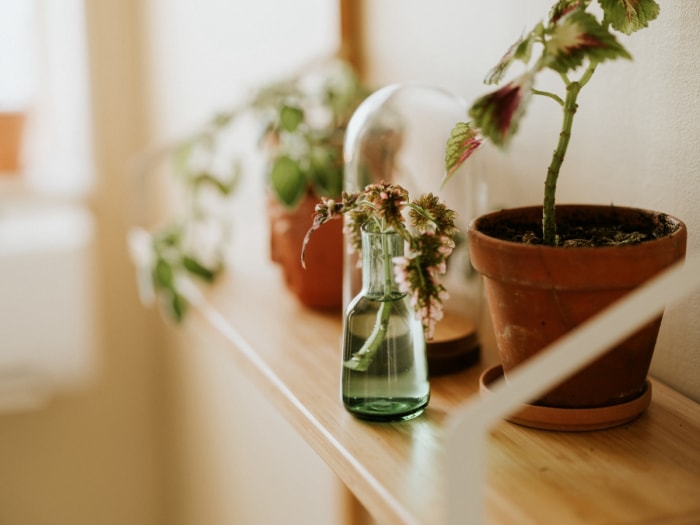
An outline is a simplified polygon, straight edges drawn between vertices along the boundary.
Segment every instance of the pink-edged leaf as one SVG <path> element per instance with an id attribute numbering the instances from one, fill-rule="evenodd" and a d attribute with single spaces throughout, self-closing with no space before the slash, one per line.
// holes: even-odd
<path id="1" fill-rule="evenodd" d="M 548 57 L 547 66 L 563 74 L 578 67 L 587 59 L 599 62 L 610 59 L 623 58 L 631 59 L 630 55 L 609 30 L 605 27 L 591 14 L 578 10 L 574 10 L 559 19 L 547 41 L 545 50 Z"/>
<path id="2" fill-rule="evenodd" d="M 527 101 L 532 93 L 533 72 L 526 72 L 522 76 L 499 89 L 477 99 L 469 110 L 469 115 L 473 120 L 475 128 L 481 129 L 481 133 L 493 143 L 500 147 L 506 146 L 511 136 L 516 133 L 520 120 L 524 114 Z"/>
<path id="3" fill-rule="evenodd" d="M 549 14 L 550 24 L 555 25 L 562 18 L 573 11 L 581 8 L 585 8 L 585 2 L 582 0 L 559 0 L 551 9 Z"/>
<path id="4" fill-rule="evenodd" d="M 468 123 L 461 122 L 456 124 L 451 133 L 447 143 L 445 158 L 445 165 L 448 178 L 461 166 L 482 143 L 482 139 L 479 132 Z"/>

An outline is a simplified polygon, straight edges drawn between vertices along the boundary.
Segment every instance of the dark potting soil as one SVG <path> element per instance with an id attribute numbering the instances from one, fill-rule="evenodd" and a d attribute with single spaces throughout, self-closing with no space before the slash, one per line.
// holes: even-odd
<path id="1" fill-rule="evenodd" d="M 569 247 L 593 247 L 614 246 L 638 243 L 659 238 L 674 232 L 678 227 L 677 223 L 664 214 L 660 214 L 654 218 L 640 215 L 637 220 L 627 223 L 608 224 L 598 218 L 582 217 L 566 217 L 562 219 L 558 217 L 557 230 L 558 246 Z M 513 242 L 532 244 L 543 244 L 542 237 L 541 224 L 534 222 L 495 221 L 479 229 L 484 233 L 496 238 Z"/>

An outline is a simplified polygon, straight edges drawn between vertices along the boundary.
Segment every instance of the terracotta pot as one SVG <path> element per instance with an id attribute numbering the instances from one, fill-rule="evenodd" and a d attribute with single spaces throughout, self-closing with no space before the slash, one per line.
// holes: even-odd
<path id="1" fill-rule="evenodd" d="M 631 232 L 651 225 L 664 224 L 669 233 L 653 240 L 620 246 L 590 247 L 553 247 L 502 240 L 486 234 L 503 224 L 539 231 L 543 209 L 539 206 L 506 210 L 485 215 L 472 221 L 469 231 L 470 252 L 473 266 L 482 274 L 500 357 L 505 375 L 515 367 L 646 280 L 685 256 L 687 233 L 685 225 L 677 218 L 645 210 L 608 206 L 561 205 L 557 207 L 557 220 L 560 225 L 571 222 L 579 224 L 626 224 Z M 659 316 L 595 361 L 559 385 L 534 404 L 564 408 L 598 407 L 624 403 L 641 395 L 646 387 L 646 380 L 661 320 Z"/>
<path id="2" fill-rule="evenodd" d="M 342 305 L 343 225 L 341 220 L 335 220 L 314 232 L 312 241 L 307 248 L 305 256 L 306 270 L 301 266 L 301 249 L 305 235 L 312 223 L 312 218 L 315 206 L 319 199 L 309 193 L 294 210 L 288 210 L 271 195 L 268 200 L 268 214 L 270 226 L 270 258 L 281 266 L 287 287 L 304 305 L 311 308 L 328 309 L 337 309 Z"/>

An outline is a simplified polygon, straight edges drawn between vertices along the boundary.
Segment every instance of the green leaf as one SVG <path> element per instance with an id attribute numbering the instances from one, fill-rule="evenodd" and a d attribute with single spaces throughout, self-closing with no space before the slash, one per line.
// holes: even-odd
<path id="1" fill-rule="evenodd" d="M 193 151 L 194 145 L 190 140 L 177 147 L 173 153 L 172 161 L 175 172 L 179 177 L 187 178 L 189 174 L 189 159 Z"/>
<path id="2" fill-rule="evenodd" d="M 605 27 L 591 14 L 581 11 L 574 11 L 559 20 L 545 46 L 547 57 L 546 66 L 560 73 L 565 73 L 582 65 L 585 59 L 601 62 L 608 59 L 626 58 L 631 60 L 631 56 L 610 31 Z"/>
<path id="3" fill-rule="evenodd" d="M 172 318 L 178 323 L 182 322 L 185 316 L 188 307 L 188 303 L 186 299 L 180 294 L 176 290 L 172 289 L 168 299 L 168 311 Z"/>
<path id="4" fill-rule="evenodd" d="M 171 288 L 173 285 L 173 271 L 171 265 L 160 257 L 157 261 L 153 271 L 153 276 L 154 282 L 157 288 Z"/>
<path id="5" fill-rule="evenodd" d="M 514 58 L 523 62 L 527 64 L 530 60 L 532 49 L 533 42 L 535 41 L 535 37 L 537 33 L 541 31 L 542 24 L 540 23 L 530 34 L 527 38 L 520 40 L 515 49 L 514 54 Z"/>
<path id="6" fill-rule="evenodd" d="M 469 123 L 460 122 L 456 124 L 451 133 L 447 143 L 445 158 L 445 165 L 447 172 L 447 177 L 451 176 L 481 144 L 478 132 L 472 128 Z"/>
<path id="7" fill-rule="evenodd" d="M 648 27 L 649 22 L 657 18 L 660 12 L 660 8 L 655 0 L 599 0 L 599 3 L 605 14 L 605 18 L 609 21 L 614 29 L 628 35 L 641 29 Z"/>
<path id="8" fill-rule="evenodd" d="M 310 167 L 308 174 L 317 196 L 323 197 L 339 198 L 342 192 L 343 186 L 343 169 L 342 160 L 340 152 L 334 150 L 321 147 L 313 147 L 309 153 Z"/>
<path id="9" fill-rule="evenodd" d="M 202 265 L 200 262 L 193 258 L 188 256 L 183 256 L 182 261 L 183 265 L 187 271 L 201 278 L 207 282 L 210 283 L 214 281 L 216 277 L 217 273 L 215 270 L 211 270 Z"/>
<path id="10" fill-rule="evenodd" d="M 303 120 L 304 116 L 303 110 L 299 107 L 287 105 L 283 105 L 280 111 L 280 124 L 283 129 L 288 132 L 294 132 Z"/>
<path id="11" fill-rule="evenodd" d="M 176 289 L 173 276 L 174 276 L 172 266 L 163 259 L 159 258 L 153 270 L 153 278 L 156 289 L 161 290 L 162 294 L 161 299 L 167 306 L 167 310 L 169 314 L 175 321 L 180 322 L 184 317 L 187 307 L 187 303 L 183 296 L 180 295 Z"/>
<path id="12" fill-rule="evenodd" d="M 270 179 L 271 185 L 273 190 L 283 205 L 289 208 L 294 207 L 301 199 L 307 191 L 307 181 L 305 175 L 298 162 L 287 156 L 281 156 L 275 160 L 271 170 Z"/>

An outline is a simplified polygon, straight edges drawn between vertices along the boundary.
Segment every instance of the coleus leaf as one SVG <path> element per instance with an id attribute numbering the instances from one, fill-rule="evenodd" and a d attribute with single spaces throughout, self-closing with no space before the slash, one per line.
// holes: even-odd
<path id="1" fill-rule="evenodd" d="M 559 19 L 555 25 L 552 33 L 545 46 L 547 57 L 546 66 L 560 73 L 565 73 L 580 66 L 586 58 L 600 62 L 609 59 L 624 58 L 631 59 L 630 55 L 609 30 L 605 27 L 592 15 L 582 11 L 576 10 Z"/>
<path id="2" fill-rule="evenodd" d="M 614 29 L 628 35 L 641 29 L 648 27 L 649 22 L 653 21 L 659 14 L 660 8 L 655 0 L 599 0 L 599 3 L 605 14 L 606 19 L 609 21 Z"/>
<path id="3" fill-rule="evenodd" d="M 447 143 L 445 158 L 445 164 L 448 178 L 461 166 L 482 143 L 482 139 L 478 131 L 473 128 L 469 123 L 460 122 L 456 124 L 451 133 Z"/>
<path id="4" fill-rule="evenodd" d="M 551 9 L 549 14 L 550 24 L 556 24 L 561 18 L 577 9 L 585 8 L 587 3 L 582 0 L 559 0 Z"/>
<path id="5" fill-rule="evenodd" d="M 469 115 L 472 119 L 475 127 L 494 144 L 500 147 L 506 146 L 510 138 L 516 133 L 519 123 L 525 112 L 526 103 L 532 92 L 534 72 L 528 71 L 515 80 L 496 90 L 477 99 L 469 110 Z"/>

